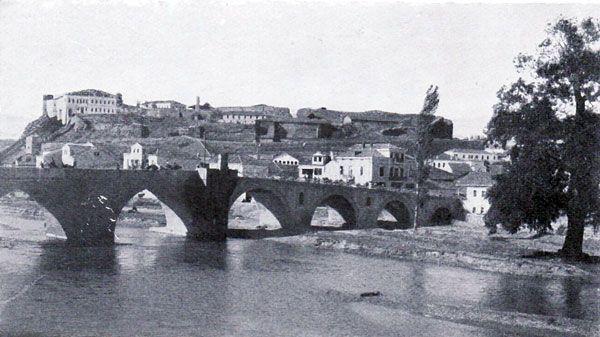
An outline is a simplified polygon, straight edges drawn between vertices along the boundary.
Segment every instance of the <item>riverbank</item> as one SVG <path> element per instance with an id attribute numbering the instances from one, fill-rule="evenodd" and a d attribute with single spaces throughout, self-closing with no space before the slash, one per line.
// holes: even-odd
<path id="1" fill-rule="evenodd" d="M 374 229 L 347 231 L 322 231 L 291 237 L 271 238 L 276 241 L 294 245 L 314 247 L 318 249 L 335 250 L 354 254 L 441 264 L 493 272 L 542 277 L 569 276 L 579 276 L 589 278 L 597 278 L 600 274 L 600 264 L 567 263 L 557 258 L 536 258 L 526 257 L 541 251 L 553 252 L 560 250 L 565 235 L 547 235 L 535 238 L 534 233 L 523 231 L 513 235 L 503 231 L 493 235 L 488 235 L 487 230 L 479 224 L 459 221 L 455 221 L 452 226 L 425 227 L 419 228 L 415 233 L 412 229 L 391 231 L 380 229 Z M 600 235 L 593 233 L 590 227 L 586 232 L 584 246 L 587 253 L 591 255 L 600 255 Z"/>

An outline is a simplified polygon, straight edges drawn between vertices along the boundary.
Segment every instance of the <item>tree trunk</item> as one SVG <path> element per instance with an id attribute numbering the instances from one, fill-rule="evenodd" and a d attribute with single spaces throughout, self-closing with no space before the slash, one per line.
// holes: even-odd
<path id="1" fill-rule="evenodd" d="M 416 231 L 418 226 L 418 222 L 420 210 L 420 185 L 417 181 L 416 187 L 417 195 L 415 206 L 414 213 L 413 230 Z"/>
<path id="2" fill-rule="evenodd" d="M 585 174 L 585 170 L 591 168 L 583 168 L 576 165 L 571 171 L 571 188 L 574 192 L 573 198 L 570 202 L 571 205 L 567 211 L 568 221 L 568 226 L 566 236 L 560 254 L 565 258 L 571 260 L 581 260 L 585 256 L 583 252 L 583 237 L 585 225 L 585 220 L 588 214 L 584 206 L 586 202 L 585 198 L 590 196 L 588 192 L 594 181 L 589 181 L 589 177 Z M 585 111 L 585 98 L 582 94 L 578 78 L 575 78 L 573 86 L 575 105 L 575 112 L 576 118 L 581 118 Z M 585 162 L 577 160 L 580 153 L 575 153 L 572 159 L 576 162 Z M 589 149 L 582 148 L 577 151 L 585 151 Z"/>
<path id="3" fill-rule="evenodd" d="M 568 226 L 566 236 L 560 253 L 564 258 L 572 260 L 579 260 L 584 257 L 583 248 L 583 236 L 584 232 L 585 218 L 579 214 L 568 214 Z"/>

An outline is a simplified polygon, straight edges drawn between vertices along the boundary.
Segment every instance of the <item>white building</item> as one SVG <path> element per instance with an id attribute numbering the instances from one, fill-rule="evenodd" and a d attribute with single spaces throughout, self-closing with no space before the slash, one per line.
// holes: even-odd
<path id="1" fill-rule="evenodd" d="M 147 109 L 157 109 L 180 110 L 184 110 L 187 108 L 185 104 L 172 100 L 163 100 L 159 101 L 147 101 L 143 103 L 140 104 L 140 107 Z"/>
<path id="2" fill-rule="evenodd" d="M 299 159 L 284 152 L 274 157 L 272 161 L 274 163 L 282 165 L 297 166 L 299 165 Z"/>
<path id="3" fill-rule="evenodd" d="M 486 197 L 488 189 L 494 184 L 490 173 L 484 172 L 472 172 L 457 180 L 455 185 L 458 189 L 458 194 L 462 197 L 464 209 L 473 214 L 485 214 L 489 210 L 490 204 Z"/>
<path id="4" fill-rule="evenodd" d="M 266 118 L 264 114 L 260 112 L 242 111 L 232 111 L 230 112 L 223 112 L 222 116 L 219 122 L 225 123 L 246 124 L 254 124 L 256 120 L 262 119 Z"/>
<path id="5" fill-rule="evenodd" d="M 312 155 L 311 164 L 302 164 L 298 165 L 299 177 L 302 177 L 310 179 L 315 178 L 319 179 L 323 177 L 324 169 L 326 164 L 330 162 L 333 154 L 329 155 L 325 155 L 321 152 L 317 152 Z"/>
<path id="6" fill-rule="evenodd" d="M 77 144 L 73 143 L 69 143 L 65 144 L 62 148 L 62 161 L 63 165 L 73 167 L 77 167 L 77 162 L 76 158 L 78 154 L 89 151 L 94 148 L 93 144 L 88 142 L 88 143 Z"/>
<path id="7" fill-rule="evenodd" d="M 501 161 L 503 156 L 502 153 L 487 151 L 488 150 L 466 149 L 453 149 L 443 152 L 450 156 L 453 160 L 468 161 L 487 161 L 491 163 Z"/>
<path id="8" fill-rule="evenodd" d="M 129 170 L 134 169 L 143 169 L 153 165 L 160 169 L 158 162 L 158 156 L 154 154 L 147 154 L 142 145 L 138 143 L 136 143 L 131 146 L 129 153 L 123 153 L 123 169 Z"/>
<path id="9" fill-rule="evenodd" d="M 361 185 L 390 187 L 396 182 L 404 180 L 409 177 L 410 171 L 406 158 L 406 150 L 390 144 L 376 144 L 370 145 L 361 144 L 349 147 L 349 150 L 344 152 L 327 156 L 319 152 L 314 154 L 310 165 L 299 165 L 299 175 L 302 177 L 328 179 L 334 181 L 343 181 Z"/>
<path id="10" fill-rule="evenodd" d="M 71 116 L 78 114 L 117 114 L 117 96 L 100 90 L 92 89 L 87 89 L 79 91 L 67 93 L 56 97 L 52 95 L 44 95 L 43 100 L 43 113 L 49 117 L 56 118 L 64 124 L 68 123 Z"/>

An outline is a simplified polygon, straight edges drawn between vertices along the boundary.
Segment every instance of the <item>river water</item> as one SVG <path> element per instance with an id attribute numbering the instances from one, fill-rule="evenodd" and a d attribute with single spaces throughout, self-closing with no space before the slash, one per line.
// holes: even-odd
<path id="1" fill-rule="evenodd" d="M 474 311 L 491 310 L 497 312 L 520 313 L 594 321 L 600 315 L 597 284 L 575 278 L 546 279 L 488 273 L 458 268 L 381 259 L 289 246 L 267 240 L 230 240 L 225 243 L 200 243 L 139 229 L 119 229 L 120 244 L 110 248 L 76 248 L 32 234 L 27 240 L 15 236 L 15 230 L 0 229 L 0 307 L 0 336 L 503 336 L 510 333 L 497 327 L 447 321 L 418 314 L 423 308 L 460 308 Z M 371 291 L 381 291 L 380 297 L 361 298 L 359 294 Z M 520 335 L 532 335 L 524 330 Z"/>

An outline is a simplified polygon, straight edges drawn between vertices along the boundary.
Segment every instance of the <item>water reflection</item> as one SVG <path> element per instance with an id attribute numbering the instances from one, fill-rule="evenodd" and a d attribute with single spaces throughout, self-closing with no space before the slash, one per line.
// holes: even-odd
<path id="1" fill-rule="evenodd" d="M 556 279 L 529 277 L 517 277 L 509 275 L 499 275 L 497 282 L 489 285 L 485 291 L 485 297 L 482 303 L 502 311 L 515 311 L 538 315 L 561 316 L 570 318 L 598 320 L 600 316 L 599 296 L 595 288 L 582 278 L 572 277 L 564 277 Z"/>
<path id="2" fill-rule="evenodd" d="M 32 333 L 41 336 L 147 336 L 246 335 L 253 336 L 276 335 L 410 335 L 410 327 L 423 327 L 423 333 L 436 334 L 448 328 L 448 335 L 490 335 L 494 333 L 424 318 L 413 314 L 423 308 L 439 305 L 596 320 L 600 314 L 597 287 L 583 279 L 565 278 L 557 280 L 505 275 L 427 264 L 362 257 L 289 246 L 262 240 L 230 240 L 224 243 L 206 243 L 144 231 L 132 232 L 122 239 L 129 243 L 108 247 L 74 247 L 58 243 L 18 243 L 14 250 L 3 249 L 0 253 L 8 256 L 9 275 L 0 275 L 0 281 L 13 285 L 0 292 L 0 301 L 9 299 L 0 315 L 0 335 Z M 359 294 L 366 291 L 382 291 L 382 298 L 361 300 Z M 378 299 L 393 306 L 377 305 Z M 403 319 L 415 320 L 408 325 Z"/>

